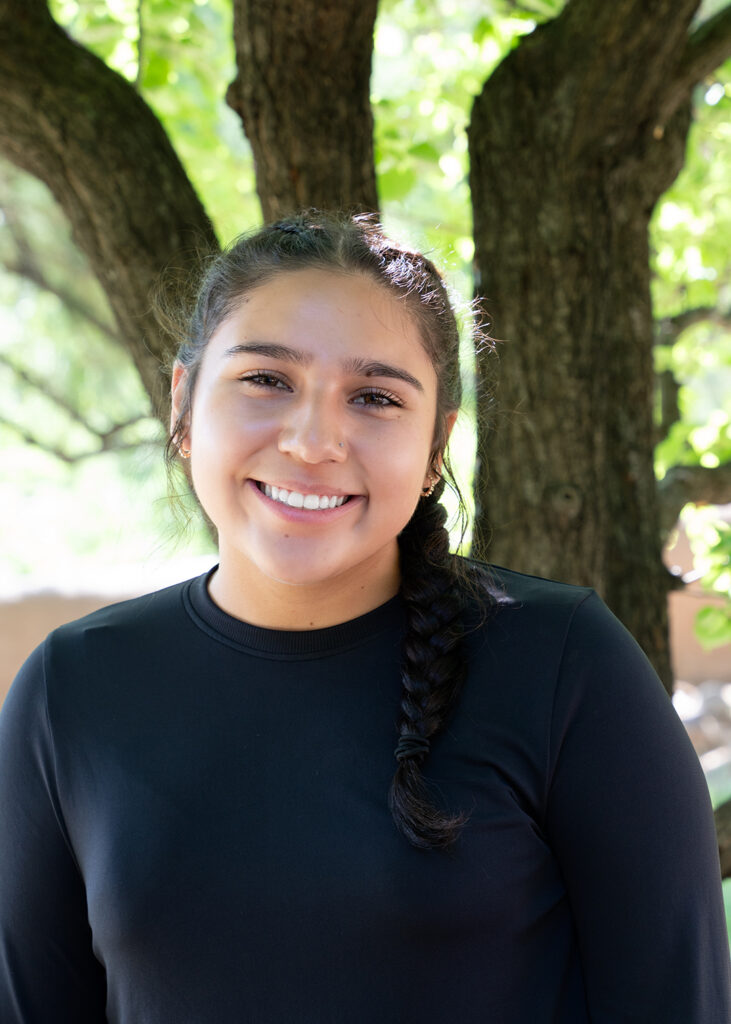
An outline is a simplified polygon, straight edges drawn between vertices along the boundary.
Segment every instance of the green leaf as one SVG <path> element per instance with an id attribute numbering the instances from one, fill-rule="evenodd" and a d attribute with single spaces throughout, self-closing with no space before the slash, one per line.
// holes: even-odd
<path id="1" fill-rule="evenodd" d="M 495 31 L 491 19 L 483 16 L 477 23 L 474 28 L 472 34 L 473 41 L 479 46 L 488 38 L 495 36 Z"/>
<path id="2" fill-rule="evenodd" d="M 154 90 L 163 87 L 168 83 L 172 69 L 172 65 L 170 61 L 158 53 L 152 53 L 144 62 L 143 90 Z"/>
<path id="3" fill-rule="evenodd" d="M 704 649 L 709 650 L 731 643 L 731 604 L 724 606 L 709 606 L 702 609 L 696 615 L 694 626 L 696 636 Z"/>
<path id="4" fill-rule="evenodd" d="M 415 186 L 417 179 L 416 171 L 409 167 L 395 167 L 378 176 L 378 185 L 379 193 L 385 201 L 395 201 L 403 199 Z"/>
<path id="5" fill-rule="evenodd" d="M 413 157 L 419 159 L 426 160 L 433 163 L 438 163 L 441 153 L 434 144 L 427 142 L 421 142 L 409 148 L 408 153 Z"/>

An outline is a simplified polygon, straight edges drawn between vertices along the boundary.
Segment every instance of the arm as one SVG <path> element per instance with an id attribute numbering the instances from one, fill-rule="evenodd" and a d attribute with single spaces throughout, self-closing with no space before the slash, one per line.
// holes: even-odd
<path id="1" fill-rule="evenodd" d="M 97 1024 L 105 1020 L 106 983 L 103 968 L 92 952 L 92 935 L 87 921 L 85 888 L 63 822 L 55 779 L 53 745 L 46 712 L 43 648 L 39 648 L 26 662 L 13 685 L 0 715 L 0 1019 L 6 1024 Z"/>
<path id="2" fill-rule="evenodd" d="M 589 1014 L 593 1024 L 727 1024 L 731 1018 L 731 987 L 718 855 L 709 796 L 697 757 L 665 691 L 636 643 L 593 593 L 577 609 L 568 635 L 556 695 L 552 727 L 547 832 L 562 869 L 573 914 L 586 985 Z"/>

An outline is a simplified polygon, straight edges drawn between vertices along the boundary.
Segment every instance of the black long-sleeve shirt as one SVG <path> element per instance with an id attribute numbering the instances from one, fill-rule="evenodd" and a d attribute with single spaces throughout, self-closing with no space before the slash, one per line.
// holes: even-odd
<path id="1" fill-rule="evenodd" d="M 424 765 L 437 799 L 470 819 L 453 852 L 415 850 L 395 830 L 385 799 L 395 766 L 403 611 L 400 597 L 355 620 L 313 632 L 282 632 L 252 627 L 221 612 L 208 597 L 204 577 L 101 611 L 55 631 L 24 665 L 0 717 L 0 1020 L 5 1024 L 362 1024 L 586 1024 L 729 1024 L 729 962 L 715 837 L 707 789 L 694 752 L 663 688 L 634 642 L 592 592 L 495 569 L 501 596 L 497 610 L 467 637 L 471 669 L 456 711 Z"/>

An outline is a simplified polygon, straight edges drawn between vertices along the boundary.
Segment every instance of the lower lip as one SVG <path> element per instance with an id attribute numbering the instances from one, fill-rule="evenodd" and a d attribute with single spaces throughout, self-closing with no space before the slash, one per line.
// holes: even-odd
<path id="1" fill-rule="evenodd" d="M 248 479 L 247 485 L 267 507 L 285 521 L 292 523 L 321 524 L 328 524 L 348 514 L 350 510 L 359 505 L 366 499 L 361 495 L 353 496 L 341 505 L 333 508 L 321 509 L 308 509 L 294 507 L 268 497 L 257 485 L 254 480 Z"/>

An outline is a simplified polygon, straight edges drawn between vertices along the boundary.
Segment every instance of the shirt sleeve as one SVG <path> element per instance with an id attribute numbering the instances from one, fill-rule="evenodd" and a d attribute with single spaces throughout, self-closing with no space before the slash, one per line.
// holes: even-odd
<path id="1" fill-rule="evenodd" d="M 576 928 L 592 1024 L 728 1024 L 731 1019 L 731 985 L 718 852 L 708 789 L 695 752 L 665 690 L 638 645 L 593 592 L 576 609 L 568 635 L 556 692 L 552 726 L 546 823 L 549 839 L 561 865 Z"/>
<path id="2" fill-rule="evenodd" d="M 104 969 L 93 953 L 91 932 L 87 918 L 85 888 L 65 827 L 55 778 L 53 745 L 46 708 L 43 648 L 39 648 L 26 662 L 15 681 L 0 714 L 0 1019 L 6 1024 L 98 1024 L 105 1021 L 106 986 Z"/>

